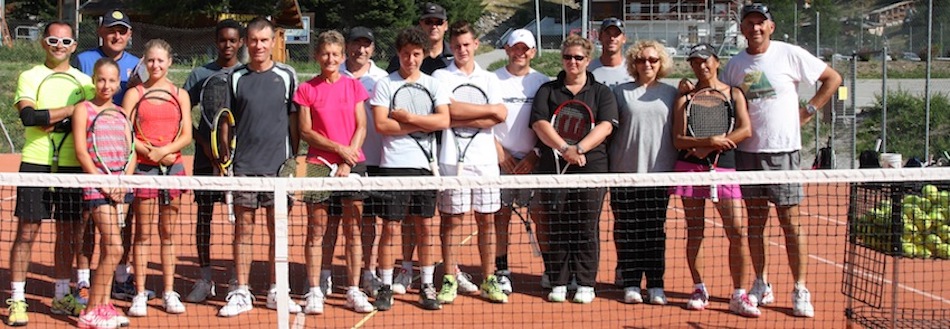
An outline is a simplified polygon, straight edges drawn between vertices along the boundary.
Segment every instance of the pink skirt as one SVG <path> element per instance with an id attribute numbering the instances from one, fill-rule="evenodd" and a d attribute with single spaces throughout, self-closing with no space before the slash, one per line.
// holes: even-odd
<path id="1" fill-rule="evenodd" d="M 680 196 L 684 198 L 709 198 L 709 186 L 675 186 L 670 189 L 671 194 Z M 718 185 L 718 195 L 720 199 L 741 199 L 742 197 L 740 186 L 736 184 L 728 184 L 724 185 Z M 684 161 L 677 161 L 674 167 L 674 171 L 679 172 L 709 172 L 708 166 Z M 716 168 L 716 172 L 735 172 L 735 168 Z"/>

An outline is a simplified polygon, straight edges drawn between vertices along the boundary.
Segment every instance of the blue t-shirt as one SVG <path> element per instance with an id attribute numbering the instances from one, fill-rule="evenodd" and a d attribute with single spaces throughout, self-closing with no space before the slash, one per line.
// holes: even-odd
<path id="1" fill-rule="evenodd" d="M 120 90 L 113 96 L 113 103 L 118 104 L 122 104 L 125 92 L 127 88 L 129 78 L 132 74 L 134 69 L 141 59 L 126 51 L 122 55 L 117 61 L 119 67 L 120 83 Z M 108 57 L 98 48 L 94 48 L 79 53 L 74 59 L 72 66 L 77 68 L 87 75 L 92 76 L 95 63 L 101 58 Z"/>

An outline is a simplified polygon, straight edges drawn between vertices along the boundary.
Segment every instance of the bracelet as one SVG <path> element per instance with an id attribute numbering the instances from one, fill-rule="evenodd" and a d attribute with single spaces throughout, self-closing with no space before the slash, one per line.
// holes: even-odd
<path id="1" fill-rule="evenodd" d="M 578 154 L 585 154 L 586 152 L 586 151 L 580 144 L 576 144 L 575 146 Z"/>
<path id="2" fill-rule="evenodd" d="M 570 144 L 566 143 L 563 144 L 563 145 L 559 147 L 559 151 L 562 153 L 566 152 L 570 146 Z"/>

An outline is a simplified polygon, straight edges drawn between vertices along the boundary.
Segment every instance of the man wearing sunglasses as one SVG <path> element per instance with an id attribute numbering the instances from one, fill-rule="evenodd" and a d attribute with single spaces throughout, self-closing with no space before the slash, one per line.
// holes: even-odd
<path id="1" fill-rule="evenodd" d="M 737 170 L 800 170 L 800 127 L 811 119 L 820 107 L 826 104 L 842 81 L 841 76 L 821 60 L 800 47 L 769 39 L 776 27 L 768 8 L 764 4 L 756 3 L 742 7 L 740 29 L 748 44 L 748 48 L 731 59 L 723 70 L 722 81 L 742 89 L 748 101 L 748 109 L 752 127 L 752 136 L 738 144 L 736 155 Z M 808 257 L 806 241 L 798 206 L 804 197 L 801 184 L 743 185 L 741 189 L 749 217 L 748 234 L 751 258 L 756 276 L 750 295 L 756 297 L 760 305 L 769 304 L 775 299 L 767 280 L 765 227 L 769 218 L 769 202 L 773 203 L 784 233 L 790 267 L 795 281 L 791 297 L 793 315 L 801 317 L 815 317 L 814 308 L 810 300 L 810 293 L 805 285 Z M 804 107 L 799 106 L 798 86 L 801 81 L 810 84 L 821 82 L 820 88 Z"/>
<path id="2" fill-rule="evenodd" d="M 446 11 L 442 6 L 427 1 L 422 8 L 422 14 L 419 20 L 419 26 L 428 36 L 430 40 L 431 48 L 421 64 L 420 70 L 424 73 L 430 75 L 436 70 L 445 68 L 454 60 L 454 55 L 450 48 L 449 44 L 444 40 L 444 36 L 449 24 L 448 24 Z M 400 67 L 399 57 L 394 55 L 391 59 L 387 71 L 390 73 L 397 71 Z"/>
<path id="3" fill-rule="evenodd" d="M 75 155 L 75 149 L 68 118 L 72 115 L 74 105 L 94 96 L 92 79 L 69 64 L 70 55 L 77 49 L 71 26 L 61 21 L 48 23 L 44 30 L 41 45 L 45 53 L 45 62 L 21 73 L 18 77 L 14 103 L 24 127 L 24 144 L 19 172 L 32 173 L 70 173 L 75 174 L 83 172 Z M 82 192 L 77 188 L 17 187 L 15 214 L 17 218 L 17 231 L 10 255 L 11 297 L 7 301 L 9 311 L 6 323 L 11 326 L 23 326 L 28 323 L 27 306 L 25 295 L 27 272 L 30 263 L 32 246 L 41 228 L 42 220 L 50 218 L 55 219 L 55 285 L 54 296 L 50 310 L 54 314 L 78 316 L 84 307 L 70 291 L 70 281 L 74 251 L 74 232 L 81 232 L 81 218 Z M 68 74 L 75 78 L 80 86 L 53 75 Z M 61 146 L 58 159 L 53 159 L 53 147 Z"/>
<path id="4" fill-rule="evenodd" d="M 594 76 L 595 80 L 613 89 L 617 85 L 627 82 L 632 81 L 625 62 L 623 54 L 626 39 L 624 29 L 623 21 L 614 17 L 610 17 L 602 21 L 598 38 L 602 48 L 602 52 L 599 58 L 592 60 L 588 69 Z"/>

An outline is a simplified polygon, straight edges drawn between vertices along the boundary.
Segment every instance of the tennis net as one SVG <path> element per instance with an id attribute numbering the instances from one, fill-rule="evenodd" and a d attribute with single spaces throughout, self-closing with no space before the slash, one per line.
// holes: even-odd
<path id="1" fill-rule="evenodd" d="M 306 204 L 275 202 L 275 275 L 270 277 L 268 238 L 264 211 L 258 211 L 251 251 L 250 291 L 255 295 L 254 310 L 232 317 L 217 316 L 232 285 L 232 246 L 234 225 L 229 223 L 227 210 L 219 203 L 214 206 L 210 252 L 216 295 L 201 303 L 185 303 L 186 313 L 175 315 L 164 312 L 159 228 L 150 229 L 146 287 L 159 295 L 148 303 L 148 316 L 131 318 L 132 327 L 332 327 L 388 328 L 392 327 L 527 328 L 781 327 L 786 328 L 844 327 L 851 323 L 870 328 L 950 327 L 950 284 L 941 276 L 950 269 L 949 168 L 913 169 L 824 170 L 776 172 L 621 174 L 548 176 L 536 175 L 493 177 L 385 177 L 341 179 L 320 178 L 96 176 L 92 175 L 0 173 L 0 255 L 9 255 L 17 232 L 14 211 L 18 187 L 122 187 L 247 192 L 260 192 L 281 200 L 293 195 L 300 201 L 308 191 L 349 191 L 384 201 L 400 193 L 462 189 L 515 189 L 533 191 L 535 195 L 518 203 L 535 205 L 517 210 L 509 222 L 507 267 L 513 290 L 506 303 L 492 303 L 479 293 L 463 294 L 437 312 L 420 307 L 420 256 L 414 256 L 414 278 L 405 295 L 395 295 L 392 310 L 359 313 L 347 308 L 346 247 L 345 230 L 338 231 L 339 239 L 326 239 L 336 246 L 329 269 L 332 285 L 322 314 L 290 313 L 287 302 L 304 303 L 310 285 L 304 248 L 308 227 Z M 728 252 L 730 241 L 714 205 L 707 201 L 697 208 L 684 205 L 684 198 L 666 193 L 674 186 L 707 186 L 712 183 L 745 185 L 791 183 L 803 185 L 804 196 L 798 208 L 797 228 L 807 239 L 807 264 L 800 279 L 808 288 L 815 317 L 798 317 L 793 302 L 794 279 L 788 266 L 792 240 L 787 240 L 773 205 L 763 233 L 768 266 L 766 272 L 775 302 L 758 306 L 762 316 L 747 319 L 731 312 L 730 304 L 734 289 L 729 265 L 738 261 Z M 57 226 L 44 223 L 34 243 L 27 278 L 26 296 L 31 326 L 59 327 L 76 325 L 74 319 L 50 314 L 55 275 L 53 243 Z M 183 195 L 178 216 L 171 225 L 177 263 L 173 288 L 184 298 L 201 277 L 195 239 L 196 208 L 192 191 Z M 480 267 L 478 226 L 472 212 L 466 212 L 456 233 L 458 266 L 478 286 L 485 278 Z M 704 230 L 701 271 L 709 302 L 702 311 L 687 310 L 696 287 L 687 262 L 688 250 L 699 243 L 695 237 L 700 225 Z M 546 264 L 572 272 L 548 280 L 568 287 L 564 303 L 549 302 L 551 290 L 540 285 Z M 596 297 L 591 304 L 572 303 L 576 296 L 573 280 L 583 287 L 593 272 Z M 537 234 L 547 263 L 535 254 L 520 214 Z M 584 216 L 586 210 L 573 207 L 579 201 L 598 204 L 598 209 L 586 209 L 596 223 L 588 226 L 571 221 Z M 595 268 L 584 268 L 583 251 L 592 245 L 599 248 Z M 437 250 L 433 285 L 439 290 L 446 269 Z M 439 212 L 427 227 L 437 248 L 441 247 Z M 750 263 L 740 279 L 742 289 L 751 290 L 756 275 Z M 664 215 L 659 231 L 643 226 L 650 211 Z M 628 291 L 638 280 L 643 304 L 628 304 Z M 12 280 L 9 258 L 0 263 L 0 285 Z M 278 310 L 268 310 L 266 301 L 272 283 L 277 286 Z M 395 270 L 397 277 L 403 260 L 401 247 L 395 246 Z M 655 305 L 656 289 L 662 284 L 666 305 Z M 583 241 L 586 227 L 596 229 L 594 241 Z M 618 263 L 623 263 L 625 281 L 617 285 Z M 116 306 L 128 313 L 129 301 L 115 300 Z M 686 214 L 697 210 L 702 218 L 688 222 Z M 749 222 L 745 207 L 739 209 L 744 227 Z M 604 191 L 603 199 L 578 191 Z M 100 249 L 97 245 L 92 265 L 95 270 Z M 381 212 L 392 207 L 374 207 L 374 212 L 390 218 Z M 383 220 L 374 225 L 377 234 L 382 233 Z M 580 196 L 593 196 L 592 200 L 576 200 Z M 645 276 L 640 281 L 630 272 Z"/>

